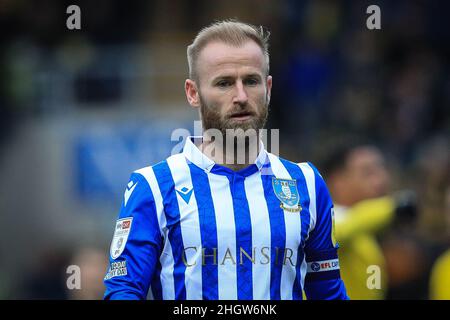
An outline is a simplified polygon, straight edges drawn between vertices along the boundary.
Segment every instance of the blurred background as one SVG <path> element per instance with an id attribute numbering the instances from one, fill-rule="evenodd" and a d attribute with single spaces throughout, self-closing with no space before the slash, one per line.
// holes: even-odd
<path id="1" fill-rule="evenodd" d="M 386 262 L 387 283 L 383 285 L 382 299 L 430 299 L 434 265 L 450 247 L 450 27 L 449 23 L 450 1 L 278 1 L 260 0 L 122 1 L 0 0 L 0 235 L 0 299 L 100 299 L 103 293 L 102 279 L 106 271 L 110 240 L 130 172 L 166 158 L 178 141 L 171 141 L 171 132 L 177 128 L 191 129 L 198 115 L 186 102 L 183 87 L 187 72 L 186 49 L 200 29 L 217 19 L 234 18 L 268 28 L 271 33 L 270 48 L 273 83 L 269 128 L 280 128 L 280 155 L 293 161 L 312 161 L 327 178 L 326 165 L 332 146 L 355 137 L 378 149 L 389 180 L 388 196 L 408 189 L 406 212 L 401 220 L 394 219 L 374 235 Z M 73 264 L 80 266 L 82 274 L 82 290 L 68 290 L 66 268 Z M 81 7 L 81 30 L 68 30 L 66 9 L 71 3 Z M 366 9 L 371 3 L 381 7 L 381 30 L 368 30 Z M 395 214 L 401 215 L 399 202 L 395 200 Z M 440 268 L 450 275 L 450 264 Z"/>

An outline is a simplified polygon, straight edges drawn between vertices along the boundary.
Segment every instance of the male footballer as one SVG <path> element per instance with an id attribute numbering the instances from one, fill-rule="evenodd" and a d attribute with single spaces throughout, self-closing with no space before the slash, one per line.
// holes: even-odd
<path id="1" fill-rule="evenodd" d="M 204 136 L 187 138 L 183 151 L 155 165 L 143 168 L 133 173 L 127 186 L 110 249 L 110 265 L 104 280 L 106 286 L 105 299 L 146 299 L 149 293 L 154 299 L 177 300 L 209 299 L 272 300 L 302 300 L 304 292 L 307 299 L 348 299 L 339 269 L 338 246 L 333 237 L 333 204 L 324 181 L 314 166 L 309 163 L 294 163 L 267 152 L 259 134 L 267 119 L 272 83 L 269 71 L 268 36 L 263 29 L 235 21 L 221 21 L 201 30 L 187 50 L 190 77 L 185 82 L 185 92 L 190 105 L 199 110 Z M 245 143 L 238 142 L 243 136 Z"/>

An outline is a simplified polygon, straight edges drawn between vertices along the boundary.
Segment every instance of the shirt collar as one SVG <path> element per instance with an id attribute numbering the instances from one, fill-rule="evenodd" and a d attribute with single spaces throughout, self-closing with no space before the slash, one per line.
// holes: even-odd
<path id="1" fill-rule="evenodd" d="M 196 141 L 202 141 L 203 137 L 201 136 L 189 136 L 186 140 L 185 145 L 183 149 L 183 153 L 188 161 L 189 161 L 209 173 L 216 163 L 205 155 L 194 143 Z M 269 159 L 263 142 L 260 139 L 259 143 L 259 147 L 260 151 L 254 163 L 257 167 L 260 171 Z"/>

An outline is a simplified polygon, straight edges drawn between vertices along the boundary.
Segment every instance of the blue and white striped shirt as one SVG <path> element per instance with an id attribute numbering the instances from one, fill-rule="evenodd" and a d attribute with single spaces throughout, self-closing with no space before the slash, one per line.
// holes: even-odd
<path id="1" fill-rule="evenodd" d="M 258 299 L 282 300 L 301 299 L 303 289 L 308 299 L 347 299 L 346 291 L 339 274 L 338 246 L 332 238 L 333 220 L 333 205 L 324 181 L 315 168 L 309 163 L 296 164 L 269 153 L 262 147 L 255 163 L 237 172 L 215 163 L 201 152 L 189 138 L 186 142 L 182 153 L 172 156 L 156 165 L 138 170 L 131 175 L 117 223 L 110 251 L 110 266 L 104 280 L 106 286 L 105 299 L 145 299 L 150 288 L 153 299 L 208 299 L 212 300 L 232 299 L 247 300 Z"/>

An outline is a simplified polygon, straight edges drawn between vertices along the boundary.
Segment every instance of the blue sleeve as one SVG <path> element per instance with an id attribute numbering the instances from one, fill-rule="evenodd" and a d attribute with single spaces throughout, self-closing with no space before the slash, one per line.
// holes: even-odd
<path id="1" fill-rule="evenodd" d="M 139 173 L 133 173 L 125 191 L 122 207 L 116 223 L 115 230 L 110 250 L 110 264 L 104 280 L 106 290 L 103 299 L 127 300 L 136 299 L 145 300 L 151 283 L 160 254 L 162 245 L 162 239 L 159 227 L 153 195 L 147 181 Z"/>
<path id="2" fill-rule="evenodd" d="M 332 200 L 324 180 L 315 167 L 309 163 L 314 172 L 315 179 L 316 207 L 316 221 L 314 229 L 311 232 L 305 246 L 305 253 L 307 265 L 307 273 L 305 279 L 305 293 L 308 299 L 312 300 L 316 299 L 325 300 L 345 300 L 349 299 L 346 292 L 345 286 L 340 276 L 338 253 L 337 252 L 339 247 L 334 238 L 334 213 Z"/>

